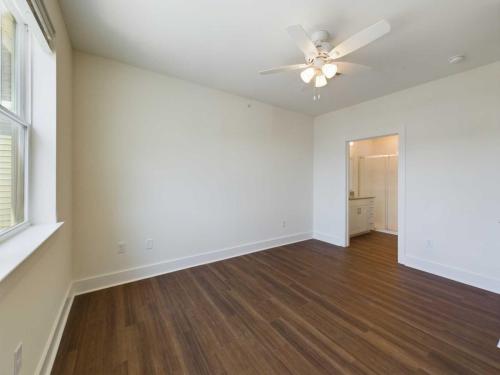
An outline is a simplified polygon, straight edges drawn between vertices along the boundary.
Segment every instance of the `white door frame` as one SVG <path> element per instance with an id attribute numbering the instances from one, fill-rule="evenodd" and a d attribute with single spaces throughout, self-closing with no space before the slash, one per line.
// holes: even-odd
<path id="1" fill-rule="evenodd" d="M 350 166 L 350 142 L 353 142 L 396 135 L 399 136 L 398 143 L 398 195 L 397 199 L 398 203 L 398 263 L 404 263 L 405 255 L 405 240 L 406 234 L 405 230 L 406 220 L 406 179 L 405 175 L 406 159 L 406 136 L 404 126 L 400 131 L 392 133 L 375 134 L 365 137 L 345 140 L 345 163 L 346 167 L 345 190 L 345 224 L 345 246 L 348 247 L 350 243 L 349 228 L 349 202 Z"/>

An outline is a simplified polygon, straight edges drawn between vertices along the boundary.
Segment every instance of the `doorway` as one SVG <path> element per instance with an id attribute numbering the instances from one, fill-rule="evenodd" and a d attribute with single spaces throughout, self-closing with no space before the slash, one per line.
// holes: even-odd
<path id="1" fill-rule="evenodd" d="M 380 232 L 397 239 L 398 231 L 398 192 L 399 140 L 399 135 L 390 135 L 365 139 L 348 141 L 348 170 L 347 235 L 347 241 L 348 245 L 351 238 L 365 236 L 365 241 L 370 238 L 370 234 L 377 234 L 377 238 L 381 237 Z"/>

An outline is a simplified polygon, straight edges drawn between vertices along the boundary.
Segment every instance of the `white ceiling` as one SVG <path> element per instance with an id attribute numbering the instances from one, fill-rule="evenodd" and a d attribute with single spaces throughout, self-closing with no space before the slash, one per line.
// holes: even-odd
<path id="1" fill-rule="evenodd" d="M 500 0 L 220 0 L 60 0 L 73 44 L 76 49 L 114 59 L 204 85 L 294 110 L 314 115 L 324 113 L 491 62 L 500 60 Z M 259 75 L 257 71 L 276 66 L 303 62 L 303 56 L 291 40 L 285 30 L 287 26 L 299 23 L 309 32 L 319 29 L 329 30 L 335 44 L 381 19 L 387 19 L 392 25 L 391 33 L 342 60 L 373 66 L 373 70 L 356 76 L 341 76 L 322 89 L 320 102 L 313 102 L 311 90 L 303 90 L 298 71 L 266 76 Z M 462 64 L 449 65 L 447 61 L 450 56 L 463 53 L 468 57 Z"/>

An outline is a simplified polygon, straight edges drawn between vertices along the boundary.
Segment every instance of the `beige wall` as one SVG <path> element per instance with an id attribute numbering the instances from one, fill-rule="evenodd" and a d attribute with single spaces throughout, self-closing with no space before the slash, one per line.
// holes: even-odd
<path id="1" fill-rule="evenodd" d="M 65 225 L 5 280 L 0 285 L 0 374 L 13 374 L 13 353 L 19 343 L 23 342 L 23 359 L 22 374 L 34 374 L 43 354 L 46 344 L 71 280 L 71 134 L 72 60 L 71 47 L 56 0 L 47 0 L 46 3 L 57 31 L 57 192 L 57 210 L 59 220 L 65 221 Z"/>
<path id="2" fill-rule="evenodd" d="M 372 150 L 372 155 L 393 155 L 398 153 L 398 136 L 389 136 L 385 137 L 374 138 L 372 141 L 373 143 Z"/>
<path id="3" fill-rule="evenodd" d="M 359 188 L 358 183 L 359 175 L 359 158 L 374 155 L 387 155 L 391 154 L 393 155 L 398 153 L 398 135 L 392 135 L 390 136 L 386 136 L 350 142 L 349 148 L 350 162 L 350 190 L 355 192 L 355 196 L 359 196 Z"/>
<path id="4" fill-rule="evenodd" d="M 358 157 L 374 155 L 387 154 L 398 154 L 398 138 L 397 134 L 392 136 L 388 136 L 380 137 L 357 141 L 354 141 L 350 147 L 350 153 L 351 157 Z"/>
<path id="5" fill-rule="evenodd" d="M 75 230 L 74 235 L 75 278 L 83 278 L 265 240 L 312 231 L 312 118 L 307 116 L 98 57 L 78 52 L 74 56 L 75 79 L 74 92 L 74 158 L 73 185 Z M 126 254 L 117 254 L 119 240 L 126 242 Z M 146 238 L 154 239 L 154 250 L 145 250 Z"/>
<path id="6" fill-rule="evenodd" d="M 23 374 L 33 374 L 36 370 L 72 277 L 80 278 L 254 241 L 310 231 L 312 224 L 312 121 L 309 117 L 82 53 L 73 54 L 56 0 L 46 0 L 57 31 L 57 162 L 56 189 L 57 217 L 66 224 L 0 285 L 0 374 L 12 374 L 14 348 L 23 341 Z M 483 277 L 484 285 L 500 291 L 493 279 L 498 275 L 498 213 L 500 209 L 488 197 L 495 196 L 500 189 L 498 177 L 490 175 L 498 160 L 500 63 L 498 63 L 319 117 L 315 121 L 314 211 L 316 231 L 333 242 L 342 243 L 345 230 L 345 141 L 407 130 L 408 183 L 419 187 L 408 192 L 408 214 L 412 215 L 407 236 L 413 244 L 407 255 L 434 264 L 446 264 Z M 122 240 L 127 243 L 127 254 L 117 254 L 116 242 Z M 145 238 L 153 238 L 155 248 L 149 252 L 144 249 Z M 72 135 L 72 97 L 75 93 L 75 127 Z M 431 238 L 435 248 L 426 248 L 426 238 Z M 473 285 L 477 280 L 464 278 Z M 430 272 L 446 273 L 437 268 Z"/>

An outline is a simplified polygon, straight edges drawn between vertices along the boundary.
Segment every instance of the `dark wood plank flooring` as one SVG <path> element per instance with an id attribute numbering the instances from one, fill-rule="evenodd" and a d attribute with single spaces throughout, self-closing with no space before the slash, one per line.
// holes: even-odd
<path id="1" fill-rule="evenodd" d="M 500 374 L 500 349 L 496 348 L 500 333 L 500 296 L 495 294 L 401 266 L 396 264 L 396 237 L 378 233 L 353 238 L 350 249 L 343 249 L 315 240 L 311 240 L 98 291 L 76 297 L 64 333 L 53 369 L 53 374 L 333 374 L 343 373 L 364 374 Z"/>

